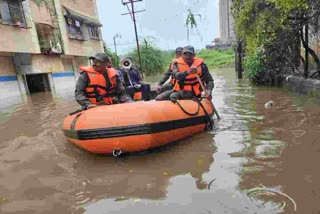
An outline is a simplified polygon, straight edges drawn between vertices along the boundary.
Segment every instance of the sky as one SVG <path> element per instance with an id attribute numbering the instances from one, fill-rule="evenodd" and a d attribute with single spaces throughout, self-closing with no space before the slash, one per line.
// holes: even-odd
<path id="1" fill-rule="evenodd" d="M 137 30 L 139 39 L 148 38 L 154 45 L 163 50 L 172 50 L 179 46 L 193 45 L 198 50 L 206 47 L 204 46 L 212 43 L 213 39 L 219 36 L 219 29 L 218 0 L 142 0 L 144 1 L 135 3 L 135 11 L 146 10 L 140 13 L 136 13 L 136 18 Z M 99 19 L 103 26 L 102 31 L 103 39 L 111 50 L 115 51 L 113 38 L 116 34 L 120 34 L 122 38 L 115 38 L 117 45 L 117 53 L 121 55 L 127 53 L 131 50 L 136 47 L 136 42 L 133 22 L 130 15 L 120 15 L 128 12 L 127 6 L 122 5 L 121 0 L 97 0 Z M 188 41 L 187 36 L 187 29 L 185 23 L 189 9 L 191 9 L 192 13 L 196 14 L 197 28 L 198 30 L 192 29 Z M 123 0 L 127 2 L 129 0 Z"/>

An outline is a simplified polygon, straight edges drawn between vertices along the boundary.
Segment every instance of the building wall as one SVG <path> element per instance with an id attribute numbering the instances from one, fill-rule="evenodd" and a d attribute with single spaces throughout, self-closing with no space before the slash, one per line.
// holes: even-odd
<path id="1" fill-rule="evenodd" d="M 228 0 L 229 2 L 229 24 L 230 40 L 232 41 L 236 40 L 235 39 L 234 22 L 234 19 L 231 12 L 232 6 L 232 0 Z"/>
<path id="2" fill-rule="evenodd" d="M 0 97 L 0 101 L 3 100 L 3 102 L 8 102 L 8 100 L 4 100 L 4 99 L 9 97 L 13 99 L 14 100 L 18 99 L 19 100 L 21 99 L 19 86 L 18 83 L 16 74 L 14 69 L 14 65 L 13 65 L 11 56 L 0 56 L 0 86 L 1 90 Z"/>
<path id="3" fill-rule="evenodd" d="M 40 53 L 40 49 L 38 43 L 38 41 L 34 24 L 32 21 L 32 16 L 31 18 L 30 13 L 28 1 L 23 1 L 22 4 L 25 15 L 26 21 L 28 28 L 15 27 L 11 25 L 8 25 L 0 24 L 0 33 L 1 31 L 0 40 L 0 52 L 9 52 L 36 53 Z"/>
<path id="4" fill-rule="evenodd" d="M 14 68 L 11 57 L 9 56 L 0 56 L 0 76 L 16 76 L 16 74 L 14 70 Z"/>
<path id="5" fill-rule="evenodd" d="M 72 73 L 65 73 L 63 74 L 68 74 L 70 75 L 56 76 L 53 74 L 54 92 L 57 95 L 61 97 L 70 97 L 70 93 L 73 97 L 74 96 L 75 88 L 76 83 L 75 78 Z"/>
<path id="6" fill-rule="evenodd" d="M 98 52 L 103 52 L 102 45 L 101 47 L 101 42 L 96 40 L 79 41 L 77 40 L 70 39 L 68 40 L 69 46 L 69 50 L 68 55 L 79 56 L 91 56 Z"/>
<path id="7" fill-rule="evenodd" d="M 33 73 L 42 73 L 57 72 L 61 72 L 63 71 L 63 67 L 60 56 L 44 55 L 32 55 L 32 63 Z"/>
<path id="8" fill-rule="evenodd" d="M 32 39 L 31 30 L 17 27 L 15 27 L 8 25 L 4 25 L 0 24 L 0 33 L 1 31 L 0 40 L 0 52 L 23 52 L 28 53 L 26 52 L 33 53 L 38 53 L 38 50 L 35 49 L 34 44 Z"/>
<path id="9" fill-rule="evenodd" d="M 89 61 L 87 57 L 75 57 L 76 69 L 77 70 L 79 70 L 79 67 L 82 66 L 87 66 L 89 65 Z"/>
<path id="10" fill-rule="evenodd" d="M 49 8 L 44 4 L 41 4 L 39 5 L 33 2 L 35 1 L 32 0 L 28 2 L 30 2 L 30 6 L 32 17 L 33 17 L 33 21 L 37 23 L 47 24 L 51 26 L 52 26 L 52 21 Z"/>
<path id="11" fill-rule="evenodd" d="M 55 89 L 55 93 L 57 96 L 69 99 L 71 95 L 73 98 L 74 94 L 76 81 L 74 70 L 74 67 L 75 61 L 74 57 L 62 57 L 61 60 L 63 67 L 63 71 L 61 72 L 53 73 L 53 82 Z"/>
<path id="12" fill-rule="evenodd" d="M 222 41 L 225 41 L 228 35 L 227 28 L 228 23 L 227 13 L 226 15 L 227 8 L 227 4 L 226 0 L 219 0 L 219 21 L 220 33 L 220 37 Z"/>
<path id="13" fill-rule="evenodd" d="M 231 41 L 233 41 L 235 37 L 234 30 L 234 20 L 232 16 L 231 11 L 232 1 L 230 0 L 219 0 L 219 19 L 220 33 L 220 37 L 223 43 Z"/>
<path id="14" fill-rule="evenodd" d="M 64 71 L 67 72 L 72 72 L 73 74 L 74 70 L 73 63 L 73 59 L 71 58 L 61 58 L 63 66 Z"/>
<path id="15" fill-rule="evenodd" d="M 44 5 L 38 5 L 32 0 L 22 2 L 28 24 L 28 28 L 19 28 L 8 25 L 0 25 L 0 86 L 3 90 L 0 94 L 0 98 L 18 96 L 21 100 L 21 95 L 25 94 L 27 89 L 24 85 L 26 82 L 22 76 L 35 73 L 48 73 L 51 86 L 59 96 L 64 96 L 67 92 L 73 96 L 76 80 L 79 75 L 78 66 L 88 65 L 88 56 L 94 55 L 97 52 L 103 52 L 102 42 L 97 40 L 91 39 L 84 41 L 69 39 L 64 16 L 62 12 L 62 6 L 64 5 L 87 16 L 91 17 L 98 20 L 96 4 L 95 0 L 54 0 L 57 13 L 64 51 L 64 55 L 44 55 L 40 53 L 38 37 L 35 23 L 47 24 L 52 26 L 52 21 L 49 9 Z"/>
<path id="16" fill-rule="evenodd" d="M 89 56 L 93 55 L 97 52 L 103 52 L 103 45 L 101 41 L 90 39 L 83 41 L 78 40 L 74 39 L 70 39 L 68 35 L 67 26 L 63 12 L 63 6 L 66 6 L 83 14 L 87 16 L 93 16 L 97 21 L 98 19 L 95 14 L 96 9 L 95 8 L 95 1 L 91 0 L 55 0 L 56 9 L 58 16 L 59 26 L 63 43 L 65 55 L 74 56 Z"/>
<path id="17" fill-rule="evenodd" d="M 62 5 L 73 9 L 83 13 L 84 14 L 88 15 L 86 16 L 92 16 L 90 17 L 98 19 L 96 12 L 96 0 L 60 0 Z"/>

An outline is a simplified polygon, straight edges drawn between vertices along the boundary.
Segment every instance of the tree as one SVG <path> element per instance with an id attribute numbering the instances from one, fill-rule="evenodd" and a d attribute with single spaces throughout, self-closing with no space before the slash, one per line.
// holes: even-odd
<path id="1" fill-rule="evenodd" d="M 163 56 L 163 52 L 159 49 L 154 46 L 148 38 L 144 38 L 143 43 L 140 48 L 141 59 L 141 63 L 143 68 L 144 74 L 148 76 L 156 74 L 162 73 L 164 69 L 165 60 Z M 129 56 L 131 56 L 135 65 L 139 65 L 138 61 L 139 63 L 138 53 L 137 49 L 134 49 L 130 54 L 129 52 Z"/>
<path id="2" fill-rule="evenodd" d="M 201 20 L 201 16 L 200 14 L 196 14 L 192 13 L 191 9 L 188 9 L 188 14 L 187 16 L 185 25 L 187 29 L 187 37 L 188 41 L 189 39 L 190 30 L 194 28 L 196 29 L 196 31 L 201 39 L 202 40 L 201 34 L 199 32 L 197 28 L 197 23 L 195 17 L 196 16 L 198 16 Z"/>
<path id="3" fill-rule="evenodd" d="M 304 36 L 306 26 L 310 27 L 313 31 L 312 35 L 318 35 L 317 27 L 319 22 L 313 24 L 315 19 L 319 20 L 320 1 L 312 0 L 284 0 L 280 1 L 276 0 L 235 0 L 233 7 L 233 15 L 235 19 L 235 28 L 237 37 L 245 42 L 246 47 L 245 51 L 246 59 L 245 67 L 249 74 L 251 79 L 258 84 L 273 84 L 278 76 L 284 72 L 301 73 L 299 69 L 300 63 L 306 61 L 300 54 L 300 45 L 302 41 L 304 49 L 310 53 L 317 65 L 318 72 L 320 76 L 320 62 L 316 52 L 308 44 Z"/>
<path id="4" fill-rule="evenodd" d="M 110 57 L 112 61 L 112 65 L 116 68 L 119 68 L 120 63 L 120 59 L 119 56 L 118 56 L 108 48 L 107 49 L 106 45 L 104 41 L 103 44 L 104 52 Z"/>

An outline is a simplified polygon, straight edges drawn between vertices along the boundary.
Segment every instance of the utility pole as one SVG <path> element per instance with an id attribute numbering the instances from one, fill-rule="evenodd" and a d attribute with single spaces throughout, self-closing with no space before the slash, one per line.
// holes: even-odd
<path id="1" fill-rule="evenodd" d="M 140 52 L 140 48 L 139 44 L 137 31 L 136 24 L 135 13 L 137 13 L 145 11 L 146 10 L 136 11 L 134 9 L 134 3 L 142 1 L 143 0 L 128 0 L 128 2 L 124 2 L 124 0 L 122 0 L 122 4 L 127 6 L 129 13 L 122 14 L 120 15 L 125 15 L 130 14 L 131 17 L 133 21 L 134 25 L 135 34 L 137 47 L 138 54 L 140 67 L 142 75 L 143 78 L 143 70 L 142 65 Z M 131 12 L 130 10 L 127 4 L 131 4 Z"/>
<path id="2" fill-rule="evenodd" d="M 242 48 L 242 44 L 241 40 L 238 40 L 237 45 L 237 49 L 236 54 L 238 57 L 238 63 L 237 67 L 238 73 L 238 78 L 241 79 L 242 79 L 243 75 L 242 77 L 243 70 L 242 65 L 242 53 L 243 49 Z"/>
<path id="3" fill-rule="evenodd" d="M 308 78 L 309 68 L 309 53 L 308 48 L 305 48 L 305 63 L 304 78 Z M 308 47 L 309 43 L 309 27 L 307 23 L 305 26 L 305 39 L 306 47 Z"/>
<path id="4" fill-rule="evenodd" d="M 121 38 L 121 35 L 120 34 L 116 34 L 113 38 L 115 51 L 115 55 L 117 56 L 117 50 L 115 38 Z"/>

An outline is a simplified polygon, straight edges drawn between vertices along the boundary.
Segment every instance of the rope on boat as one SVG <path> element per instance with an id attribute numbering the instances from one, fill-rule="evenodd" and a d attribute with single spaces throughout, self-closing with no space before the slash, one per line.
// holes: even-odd
<path id="1" fill-rule="evenodd" d="M 183 108 L 183 105 L 182 107 L 178 100 L 176 102 L 183 112 L 187 114 L 188 115 L 193 116 L 198 115 L 200 108 L 200 103 L 196 101 L 194 101 L 198 103 L 198 107 L 196 112 L 192 113 L 188 112 L 187 110 Z"/>
<path id="2" fill-rule="evenodd" d="M 205 114 L 206 122 L 205 120 L 206 124 L 207 122 L 205 130 L 212 130 L 213 128 L 213 118 L 208 113 L 205 108 L 201 102 L 202 98 L 199 98 L 195 97 L 191 100 L 193 101 L 197 103 L 198 103 L 198 107 L 196 112 L 192 113 L 189 112 L 185 109 L 183 107 L 179 102 L 178 100 L 175 101 L 184 113 L 188 114 L 186 115 L 194 116 L 199 114 L 200 107 L 202 108 Z"/>

